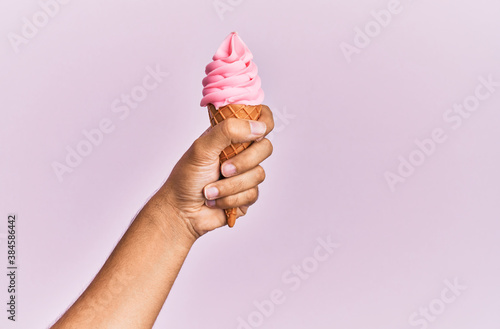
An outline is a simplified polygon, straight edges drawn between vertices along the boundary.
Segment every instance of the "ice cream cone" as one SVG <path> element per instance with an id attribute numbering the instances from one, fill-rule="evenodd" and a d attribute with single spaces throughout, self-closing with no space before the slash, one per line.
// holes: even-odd
<path id="1" fill-rule="evenodd" d="M 206 77 L 202 80 L 203 88 L 203 97 L 200 103 L 200 107 L 208 107 L 212 127 L 231 117 L 242 119 L 257 120 L 260 116 L 263 105 L 254 105 L 263 103 L 264 93 L 261 87 L 261 80 L 258 74 L 257 65 L 252 61 L 253 55 L 243 41 L 236 32 L 232 32 L 224 40 L 205 69 Z M 231 144 L 220 153 L 220 164 L 240 153 L 249 147 L 251 143 Z M 233 228 L 236 219 L 237 209 L 225 209 L 228 225 Z"/>
<path id="2" fill-rule="evenodd" d="M 209 116 L 212 127 L 229 118 L 234 118 L 252 120 L 258 120 L 261 114 L 262 105 L 229 104 L 221 107 L 218 110 L 213 104 L 208 104 L 208 108 Z M 250 142 L 245 143 L 231 144 L 220 153 L 220 164 L 245 150 L 253 143 Z M 235 225 L 237 208 L 231 208 L 229 209 L 225 209 L 228 225 L 229 227 L 233 227 Z"/>

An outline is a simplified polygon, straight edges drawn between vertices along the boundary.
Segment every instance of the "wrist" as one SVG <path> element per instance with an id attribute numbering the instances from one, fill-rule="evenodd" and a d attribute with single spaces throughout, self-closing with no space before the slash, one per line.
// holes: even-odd
<path id="1" fill-rule="evenodd" d="M 183 219 L 182 215 L 169 199 L 169 196 L 164 193 L 160 191 L 149 200 L 145 207 L 145 208 L 156 213 L 152 217 L 155 225 L 164 233 L 165 239 L 175 241 L 175 245 L 183 249 L 190 249 L 199 236 L 195 230 Z"/>

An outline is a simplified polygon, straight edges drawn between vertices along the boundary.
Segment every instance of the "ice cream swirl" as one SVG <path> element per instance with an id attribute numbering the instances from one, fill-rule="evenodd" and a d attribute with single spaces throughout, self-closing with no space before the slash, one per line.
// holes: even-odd
<path id="1" fill-rule="evenodd" d="M 212 104 L 217 108 L 230 104 L 234 104 L 257 105 L 261 104 L 264 98 L 264 93 L 261 87 L 261 82 L 256 64 L 252 61 L 253 55 L 237 33 L 233 32 L 225 39 L 213 57 L 213 61 L 206 66 L 205 72 L 207 76 L 202 81 L 203 87 L 203 97 L 200 104 L 203 107 Z"/>

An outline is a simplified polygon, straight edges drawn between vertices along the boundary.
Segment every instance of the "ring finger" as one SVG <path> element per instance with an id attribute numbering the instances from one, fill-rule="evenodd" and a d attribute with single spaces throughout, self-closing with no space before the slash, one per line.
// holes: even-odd
<path id="1" fill-rule="evenodd" d="M 223 179 L 205 186 L 204 191 L 204 195 L 207 200 L 214 200 L 220 198 L 225 197 L 239 193 L 250 189 L 256 186 L 264 181 L 265 177 L 265 172 L 263 168 L 259 165 L 241 174 L 233 177 Z"/>
<path id="2" fill-rule="evenodd" d="M 256 202 L 258 198 L 258 187 L 254 187 L 242 192 L 225 197 L 220 198 L 215 200 L 206 200 L 205 205 L 210 208 L 216 208 L 223 209 L 236 208 L 242 206 L 249 206 Z"/>

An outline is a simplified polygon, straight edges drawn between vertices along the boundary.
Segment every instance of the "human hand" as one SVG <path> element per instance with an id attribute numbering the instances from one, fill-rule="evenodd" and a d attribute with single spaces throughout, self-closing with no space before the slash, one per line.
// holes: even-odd
<path id="1" fill-rule="evenodd" d="M 255 121 L 230 118 L 209 129 L 196 140 L 175 166 L 168 179 L 155 196 L 158 203 L 168 205 L 171 213 L 175 213 L 178 220 L 182 221 L 190 232 L 196 238 L 216 228 L 226 225 L 227 221 L 224 209 L 231 208 L 237 208 L 237 218 L 245 215 L 248 209 L 258 198 L 258 185 L 265 180 L 265 171 L 259 164 L 271 155 L 273 147 L 270 141 L 264 137 L 275 127 L 271 110 L 267 106 L 263 106 L 259 120 Z M 255 141 L 250 147 L 234 157 L 226 161 L 220 167 L 219 160 L 219 155 L 223 149 L 233 143 L 251 142 Z M 225 179 L 219 180 L 221 172 Z"/>

